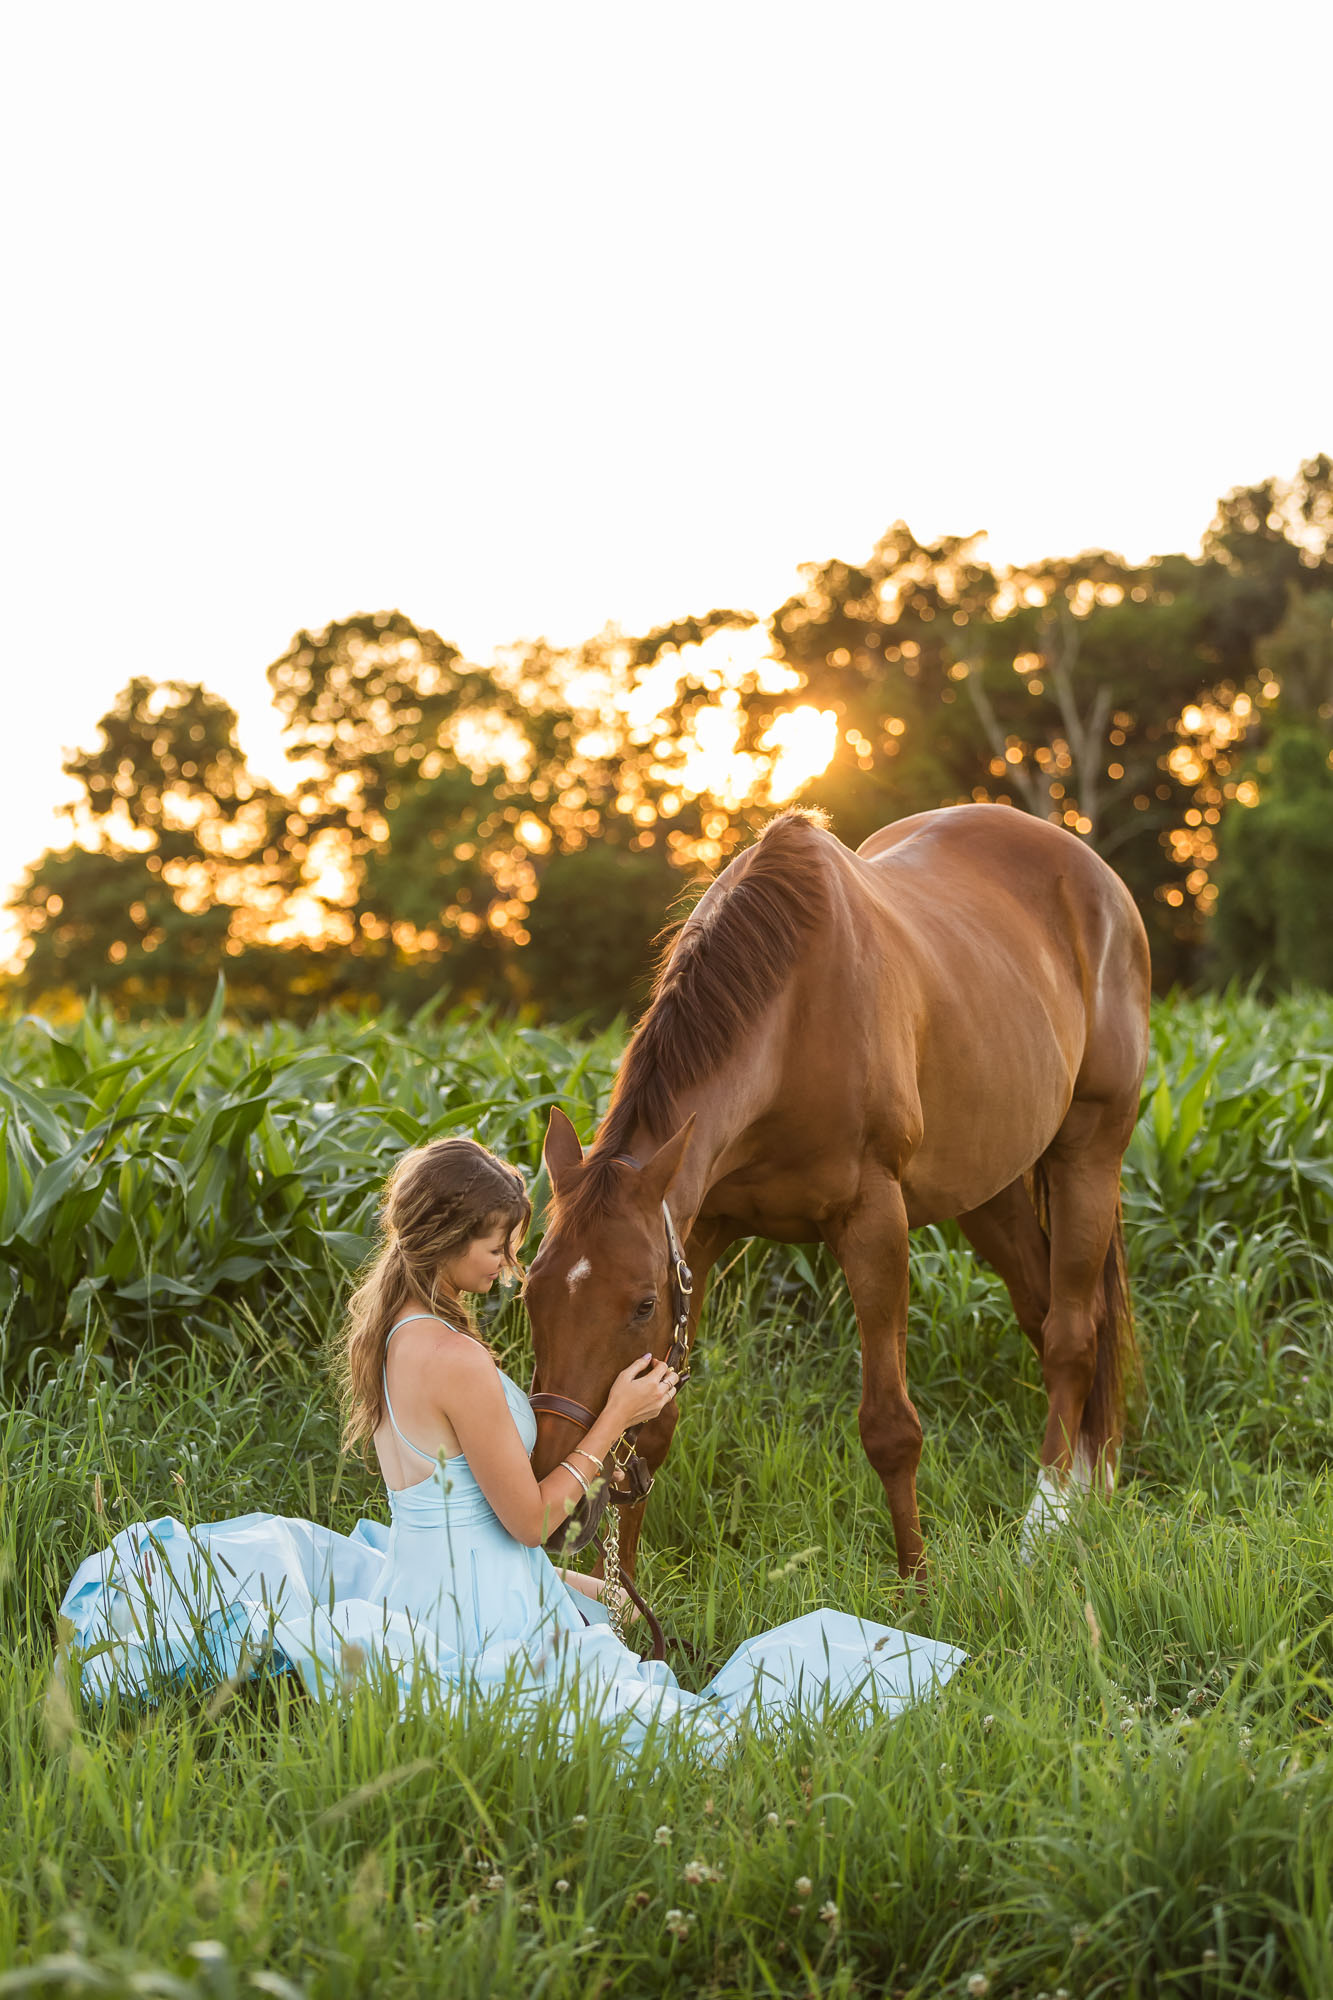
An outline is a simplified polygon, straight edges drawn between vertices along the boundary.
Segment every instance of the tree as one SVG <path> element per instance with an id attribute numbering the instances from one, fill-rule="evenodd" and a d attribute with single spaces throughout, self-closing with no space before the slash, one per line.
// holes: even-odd
<path id="1" fill-rule="evenodd" d="M 865 564 L 802 565 L 806 588 L 779 607 L 769 622 L 773 655 L 799 674 L 799 686 L 777 695 L 746 689 L 747 730 L 743 747 L 756 754 L 784 713 L 807 703 L 838 718 L 836 743 L 830 764 L 806 790 L 829 810 L 840 836 L 853 846 L 890 819 L 970 795 L 984 744 L 978 723 L 957 708 L 958 688 L 951 672 L 960 635 L 985 614 L 998 586 L 994 572 L 976 557 L 977 537 L 951 537 L 927 548 L 899 521 L 880 539 Z"/>
<path id="2" fill-rule="evenodd" d="M 1255 758 L 1255 769 L 1263 789 L 1254 805 L 1237 807 L 1228 816 L 1222 834 L 1214 944 L 1214 972 L 1219 979 L 1259 977 L 1269 990 L 1303 982 L 1333 989 L 1333 778 L 1326 738 L 1312 728 L 1290 727 L 1277 735 L 1270 749 Z"/>
<path id="3" fill-rule="evenodd" d="M 1275 713 L 1283 722 L 1302 723 L 1333 735 L 1333 578 L 1327 588 L 1303 592 L 1289 584 L 1285 617 L 1276 630 L 1257 641 L 1255 650 L 1259 672 L 1277 705 Z"/>
<path id="4" fill-rule="evenodd" d="M 541 641 L 508 649 L 485 673 L 466 664 L 456 649 L 396 612 L 363 615 L 296 638 L 268 673 L 292 746 L 308 771 L 288 822 L 293 854 L 337 884 L 322 900 L 329 922 L 348 924 L 348 953 L 372 964 L 375 988 L 411 1004 L 438 988 L 504 1003 L 522 999 L 602 1015 L 624 1004 L 629 990 L 613 967 L 629 965 L 656 930 L 673 876 L 668 865 L 671 840 L 699 837 L 702 807 L 681 790 L 676 766 L 694 714 L 715 692 L 683 666 L 672 698 L 670 719 L 630 719 L 635 689 L 665 656 L 697 645 L 720 629 L 754 622 L 749 613 L 717 610 L 630 639 L 611 627 L 576 650 L 558 651 Z M 569 885 L 580 879 L 594 900 L 588 933 L 562 950 L 557 935 L 569 920 Z M 580 869 L 572 861 L 586 849 L 607 852 Z M 558 999 L 545 995 L 546 975 L 556 979 Z"/>
<path id="5" fill-rule="evenodd" d="M 1173 553 L 1136 566 L 1105 550 L 995 571 L 972 535 L 923 544 L 899 520 L 861 562 L 814 563 L 747 650 L 724 635 L 759 627 L 753 613 L 720 607 L 631 637 L 611 625 L 575 649 L 534 641 L 503 650 L 487 670 L 397 610 L 363 614 L 298 634 L 268 674 L 301 779 L 285 798 L 247 772 L 228 706 L 194 683 L 133 681 L 103 720 L 101 746 L 66 762 L 83 787 L 82 847 L 41 857 L 16 899 L 29 944 L 24 992 L 101 983 L 125 1005 L 189 1005 L 223 964 L 238 1002 L 303 1014 L 330 1001 L 393 998 L 413 1007 L 433 993 L 602 1014 L 619 1007 L 677 885 L 725 861 L 775 795 L 774 765 L 793 712 L 810 706 L 836 725 L 832 758 L 802 796 L 825 806 L 851 846 L 883 823 L 944 803 L 999 800 L 1052 819 L 1093 844 L 1124 876 L 1148 922 L 1159 984 L 1191 977 L 1214 898 L 1220 824 L 1270 783 L 1256 763 L 1275 732 L 1333 725 L 1333 461 L 1325 455 L 1220 501 L 1199 560 Z M 698 746 L 738 731 L 731 781 L 710 792 Z"/>
<path id="6" fill-rule="evenodd" d="M 973 801 L 1007 802 L 1059 822 L 1097 846 L 1126 877 L 1150 920 L 1159 970 L 1178 977 L 1198 921 L 1183 886 L 1210 840 L 1191 827 L 1187 841 L 1172 840 L 1205 772 L 1192 750 L 1182 750 L 1176 726 L 1183 709 L 1209 685 L 1211 664 L 1203 654 L 1203 612 L 1189 589 L 1193 568 L 1182 558 L 1136 568 L 1103 551 L 996 575 L 978 555 L 976 538 L 949 538 L 928 547 L 897 522 L 860 567 L 838 562 L 806 570 L 806 590 L 773 615 L 773 649 L 800 673 L 798 688 L 750 707 L 752 739 L 758 741 L 784 708 L 811 701 L 837 716 L 838 742 L 832 763 L 802 794 L 828 807 L 843 838 L 855 845 L 878 825 L 937 804 Z M 1219 818 L 1223 793 L 1196 808 Z"/>
<path id="7" fill-rule="evenodd" d="M 580 851 L 554 855 L 542 872 L 539 892 L 527 920 L 529 939 L 515 965 L 528 993 L 558 1020 L 585 1014 L 598 1025 L 643 1001 L 650 983 L 654 945 L 684 887 L 684 879 L 660 850 L 637 851 L 595 840 Z"/>
<path id="8" fill-rule="evenodd" d="M 29 943 L 23 974 L 24 991 L 31 997 L 63 989 L 79 995 L 94 985 L 125 1007 L 162 1007 L 175 1012 L 208 1002 L 219 970 L 240 954 L 264 911 L 281 909 L 294 884 L 280 836 L 286 802 L 250 774 L 235 736 L 236 716 L 226 703 L 198 684 L 179 681 L 158 684 L 132 679 L 100 722 L 97 748 L 69 753 L 62 768 L 83 785 L 84 799 L 74 812 L 94 845 L 47 852 L 30 867 L 11 904 Z"/>

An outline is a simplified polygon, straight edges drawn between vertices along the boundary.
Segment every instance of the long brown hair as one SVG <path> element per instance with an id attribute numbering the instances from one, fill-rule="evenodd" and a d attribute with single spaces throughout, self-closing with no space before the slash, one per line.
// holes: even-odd
<path id="1" fill-rule="evenodd" d="M 383 1367 L 389 1329 L 409 1299 L 423 1299 L 434 1312 L 477 1333 L 472 1312 L 448 1280 L 444 1266 L 476 1238 L 503 1231 L 506 1239 L 505 1261 L 511 1270 L 520 1270 L 515 1248 L 532 1215 L 521 1173 L 474 1140 L 448 1136 L 406 1153 L 391 1170 L 380 1196 L 379 1244 L 348 1302 L 345 1323 L 333 1351 L 344 1415 L 342 1449 L 365 1451 L 384 1418 Z"/>

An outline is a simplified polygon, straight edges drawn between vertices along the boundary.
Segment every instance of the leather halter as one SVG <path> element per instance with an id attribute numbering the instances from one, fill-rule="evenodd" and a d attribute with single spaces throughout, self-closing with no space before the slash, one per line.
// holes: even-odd
<path id="1" fill-rule="evenodd" d="M 672 1314 L 672 1336 L 666 1363 L 678 1372 L 678 1389 L 690 1379 L 690 1345 L 689 1322 L 692 1294 L 692 1273 L 686 1263 L 667 1201 L 662 1202 L 668 1252 L 670 1298 Z M 653 1476 L 634 1447 L 640 1426 L 636 1425 L 624 1432 L 608 1456 L 612 1470 L 605 1497 L 616 1506 L 635 1505 L 645 1499 L 653 1486 Z M 596 1421 L 595 1414 L 576 1400 L 551 1392 L 537 1392 L 528 1396 L 532 1409 L 560 1417 L 585 1431 Z M 639 1165 L 627 1156 L 617 1155 L 626 1165 Z"/>

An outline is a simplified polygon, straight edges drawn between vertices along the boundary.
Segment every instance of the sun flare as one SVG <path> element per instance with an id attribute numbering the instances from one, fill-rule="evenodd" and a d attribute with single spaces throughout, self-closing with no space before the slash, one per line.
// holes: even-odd
<path id="1" fill-rule="evenodd" d="M 762 740 L 763 747 L 777 750 L 778 754 L 771 773 L 770 792 L 774 803 L 782 803 L 790 799 L 812 778 L 825 771 L 836 749 L 838 720 L 834 710 L 820 710 L 810 704 L 802 704 L 778 717 Z"/>
<path id="2" fill-rule="evenodd" d="M 766 628 L 759 624 L 746 628 L 720 630 L 701 642 L 665 654 L 636 687 L 631 704 L 631 717 L 641 720 L 666 709 L 686 674 L 715 690 L 713 700 L 695 714 L 677 772 L 683 791 L 695 795 L 709 794 L 724 808 L 734 809 L 763 790 L 774 803 L 784 803 L 830 763 L 836 745 L 837 723 L 835 712 L 804 704 L 780 715 L 759 742 L 760 755 L 738 749 L 744 719 L 738 689 L 748 682 L 768 694 L 788 692 L 799 685 L 799 675 L 770 653 Z"/>

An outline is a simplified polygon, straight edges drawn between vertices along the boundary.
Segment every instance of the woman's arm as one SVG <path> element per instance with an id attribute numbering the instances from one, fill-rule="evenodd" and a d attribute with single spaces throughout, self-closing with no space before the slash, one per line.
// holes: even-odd
<path id="1" fill-rule="evenodd" d="M 641 1615 L 638 1608 L 628 1597 L 623 1587 L 618 1584 L 610 1595 L 604 1579 L 573 1570 L 560 1568 L 557 1572 L 568 1587 L 596 1601 L 625 1604 L 629 1623 L 638 1621 Z"/>
<path id="2" fill-rule="evenodd" d="M 585 1494 L 581 1481 L 562 1465 L 537 1482 L 503 1391 L 497 1366 L 483 1347 L 460 1336 L 455 1340 L 444 1339 L 431 1352 L 423 1368 L 425 1393 L 452 1426 L 463 1453 L 485 1497 L 508 1532 L 527 1546 L 539 1547 L 559 1528 Z M 674 1393 L 675 1375 L 663 1362 L 638 1362 L 618 1376 L 607 1405 L 577 1444 L 597 1461 L 605 1459 L 626 1427 L 658 1413 Z"/>
<path id="3" fill-rule="evenodd" d="M 603 1580 L 581 1572 L 557 1566 L 557 1573 L 568 1587 L 580 1594 L 595 1600 L 600 1600 L 604 1592 Z"/>

